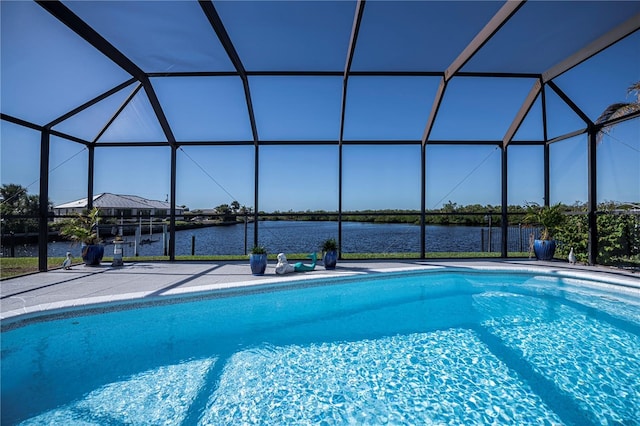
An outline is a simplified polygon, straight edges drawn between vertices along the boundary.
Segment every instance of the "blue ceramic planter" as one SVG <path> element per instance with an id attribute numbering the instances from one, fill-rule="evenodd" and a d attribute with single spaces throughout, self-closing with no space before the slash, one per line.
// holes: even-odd
<path id="1" fill-rule="evenodd" d="M 266 269 L 267 263 L 267 254 L 250 254 L 250 264 L 251 270 L 253 275 L 263 275 Z"/>
<path id="2" fill-rule="evenodd" d="M 82 244 L 82 258 L 86 266 L 99 266 L 103 257 L 104 253 L 104 246 L 100 244 L 94 245 L 86 245 Z"/>
<path id="3" fill-rule="evenodd" d="M 556 248 L 556 240 L 540 240 L 536 239 L 534 242 L 534 251 L 535 255 L 538 260 L 552 260 L 554 256 Z"/>
<path id="4" fill-rule="evenodd" d="M 337 252 L 336 250 L 332 250 L 324 253 L 323 261 L 325 269 L 330 270 L 331 270 L 335 269 L 337 261 Z"/>

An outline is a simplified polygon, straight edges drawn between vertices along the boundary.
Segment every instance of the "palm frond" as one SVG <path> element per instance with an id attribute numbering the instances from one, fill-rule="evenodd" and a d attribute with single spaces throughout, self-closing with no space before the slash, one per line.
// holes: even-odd
<path id="1" fill-rule="evenodd" d="M 640 103 L 614 103 L 606 108 L 597 119 L 595 122 L 597 124 L 603 123 L 623 116 L 640 110 Z"/>
<path id="2" fill-rule="evenodd" d="M 633 83 L 627 90 L 627 95 L 630 96 L 634 96 L 636 99 L 636 103 L 640 103 L 640 81 Z"/>
<path id="3" fill-rule="evenodd" d="M 639 82 L 629 88 L 629 93 L 638 93 L 639 98 L 639 102 L 635 102 L 615 103 L 607 107 L 596 120 L 594 124 L 601 124 L 627 115 L 633 113 L 640 112 L 640 82 Z M 613 125 L 604 127 L 598 132 L 595 143 L 600 144 L 605 134 L 609 134 L 613 127 Z"/>

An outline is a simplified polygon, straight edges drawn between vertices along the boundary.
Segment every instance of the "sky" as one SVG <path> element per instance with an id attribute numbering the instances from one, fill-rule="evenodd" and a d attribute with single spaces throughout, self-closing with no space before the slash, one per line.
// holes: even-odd
<path id="1" fill-rule="evenodd" d="M 338 210 L 339 148 L 343 77 L 339 76 L 298 76 L 250 75 L 248 80 L 259 140 L 266 142 L 258 149 L 259 211 Z M 342 210 L 421 208 L 421 145 L 396 142 L 421 140 L 441 78 L 437 76 L 354 76 L 348 77 L 342 155 Z M 176 203 L 192 209 L 212 208 L 235 201 L 254 209 L 255 146 L 239 143 L 253 140 L 242 81 L 238 76 L 174 77 L 152 76 L 150 80 L 177 141 L 227 141 L 213 146 L 182 145 L 177 152 Z M 1 112 L 42 126 L 129 79 L 130 75 L 95 50 L 33 2 L 1 2 Z M 486 78 L 455 76 L 449 81 L 429 139 L 433 141 L 465 141 L 463 145 L 428 144 L 426 150 L 426 208 L 438 209 L 447 203 L 501 205 L 501 149 L 473 141 L 502 140 L 535 80 L 530 78 Z M 226 1 L 214 4 L 247 71 L 343 71 L 356 2 L 248 2 Z M 444 71 L 500 7 L 500 2 L 415 2 L 370 2 L 366 4 L 352 66 L 352 71 Z M 146 72 L 234 71 L 232 65 L 196 2 L 63 2 Z M 53 129 L 90 141 L 97 138 L 94 193 L 132 194 L 164 201 L 170 194 L 170 149 L 166 147 L 100 147 L 100 143 L 167 141 L 145 93 L 133 83 L 84 111 L 60 123 Z M 585 40 L 574 36 L 577 27 L 588 41 L 640 10 L 638 1 L 604 5 L 597 2 L 528 2 L 483 49 L 470 60 L 461 71 L 543 72 L 583 46 Z M 593 121 L 610 103 L 627 101 L 626 88 L 640 79 L 640 31 L 553 80 Z M 619 124 L 598 147 L 598 201 L 640 202 L 640 119 Z M 518 140 L 542 140 L 543 106 L 539 96 L 508 149 L 508 204 L 543 203 L 543 148 L 518 144 Z M 39 188 L 40 133 L 6 121 L 0 121 L 0 175 L 2 184 L 18 183 L 37 195 Z M 550 145 L 551 202 L 582 203 L 587 201 L 587 140 L 584 134 Z M 50 201 L 60 204 L 86 197 L 88 152 L 83 145 L 53 135 L 49 168 Z M 549 139 L 584 128 L 584 123 L 555 92 L 544 89 Z M 324 141 L 328 144 L 310 146 L 304 141 Z M 110 118 L 124 104 L 122 111 L 111 124 Z M 352 144 L 348 141 L 371 141 L 367 144 Z"/>

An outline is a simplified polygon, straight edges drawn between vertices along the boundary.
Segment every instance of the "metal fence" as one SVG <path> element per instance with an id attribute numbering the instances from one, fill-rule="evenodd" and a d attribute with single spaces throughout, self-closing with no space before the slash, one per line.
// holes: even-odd
<path id="1" fill-rule="evenodd" d="M 536 227 L 517 225 L 519 226 L 511 226 L 507 227 L 507 252 L 529 252 L 533 243 L 533 239 L 538 238 L 542 229 L 541 227 Z M 502 229 L 499 227 L 487 228 L 480 229 L 480 252 L 496 252 L 500 253 L 502 248 Z"/>

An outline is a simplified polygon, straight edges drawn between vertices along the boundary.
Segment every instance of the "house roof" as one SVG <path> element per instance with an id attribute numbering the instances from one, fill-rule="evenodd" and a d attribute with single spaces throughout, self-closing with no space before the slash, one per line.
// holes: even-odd
<path id="1" fill-rule="evenodd" d="M 171 207 L 170 203 L 162 201 L 145 199 L 145 198 L 134 195 L 124 195 L 108 193 L 101 193 L 93 197 L 93 206 L 101 208 L 136 209 L 170 209 Z M 87 208 L 87 198 L 81 199 L 55 206 L 56 209 L 83 208 Z"/>

